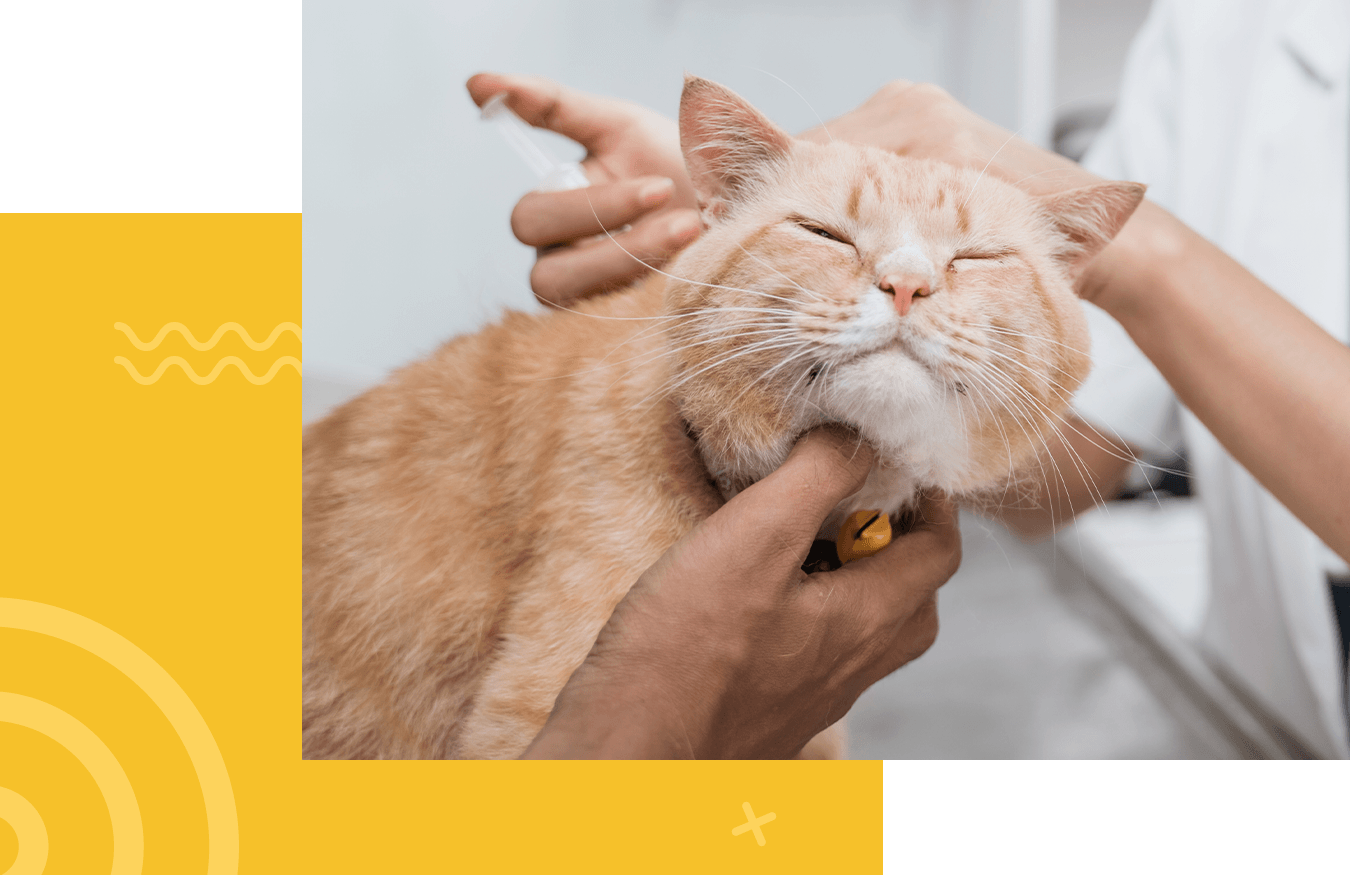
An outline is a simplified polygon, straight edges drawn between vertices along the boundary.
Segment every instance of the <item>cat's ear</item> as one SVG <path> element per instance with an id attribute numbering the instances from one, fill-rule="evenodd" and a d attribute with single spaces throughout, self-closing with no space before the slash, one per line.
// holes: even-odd
<path id="1" fill-rule="evenodd" d="M 1143 199 L 1147 186 L 1132 182 L 1106 182 L 1057 193 L 1041 198 L 1041 203 L 1053 217 L 1057 228 L 1068 242 L 1057 255 L 1075 275 L 1085 264 L 1105 247 L 1124 225 Z"/>
<path id="2" fill-rule="evenodd" d="M 727 208 L 745 193 L 772 163 L 783 159 L 791 148 L 792 138 L 731 90 L 711 81 L 686 75 L 680 106 L 679 124 L 682 150 L 697 195 L 704 222 L 710 224 L 726 213 Z"/>

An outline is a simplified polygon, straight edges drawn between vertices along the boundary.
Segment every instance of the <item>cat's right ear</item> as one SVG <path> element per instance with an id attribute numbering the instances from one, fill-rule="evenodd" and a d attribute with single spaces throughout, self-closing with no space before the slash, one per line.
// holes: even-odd
<path id="1" fill-rule="evenodd" d="M 679 119 L 681 145 L 692 181 L 698 196 L 700 211 L 705 224 L 713 223 L 761 177 L 770 164 L 782 160 L 791 148 L 792 138 L 734 92 L 712 81 L 686 75 L 681 101 Z"/>
<path id="2" fill-rule="evenodd" d="M 1132 182 L 1104 182 L 1042 197 L 1041 202 L 1050 213 L 1065 241 L 1057 256 L 1075 275 L 1114 238 L 1144 198 L 1146 185 Z"/>

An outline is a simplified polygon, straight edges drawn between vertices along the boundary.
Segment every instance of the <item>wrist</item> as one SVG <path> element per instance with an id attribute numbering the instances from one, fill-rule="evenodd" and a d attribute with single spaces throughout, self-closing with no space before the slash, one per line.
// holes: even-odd
<path id="1" fill-rule="evenodd" d="M 544 727 L 521 757 L 528 759 L 678 759 L 696 757 L 695 736 L 699 736 L 688 713 L 671 713 L 671 699 L 663 694 L 659 685 L 637 681 L 617 683 L 610 679 L 600 684 L 591 683 L 584 675 L 587 665 L 577 671 L 583 676 L 578 683 L 576 674 L 561 692 Z"/>
<path id="2" fill-rule="evenodd" d="M 1190 258 L 1196 235 L 1167 211 L 1145 200 L 1116 237 L 1087 267 L 1078 283 L 1079 294 L 1085 300 L 1092 302 L 1128 328 L 1131 322 L 1147 318 L 1157 307 L 1168 307 L 1167 290 L 1178 271 Z"/>

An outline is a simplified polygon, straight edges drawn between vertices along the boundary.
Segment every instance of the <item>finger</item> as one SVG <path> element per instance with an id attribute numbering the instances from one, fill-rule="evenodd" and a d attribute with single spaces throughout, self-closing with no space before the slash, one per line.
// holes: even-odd
<path id="1" fill-rule="evenodd" d="M 843 568 L 820 577 L 829 577 L 831 584 L 846 583 L 846 589 L 858 599 L 861 613 L 884 628 L 905 621 L 958 570 L 962 556 L 960 535 L 955 504 L 944 496 L 925 496 L 921 501 L 915 527 L 872 556 L 852 562 Z"/>
<path id="2" fill-rule="evenodd" d="M 512 213 L 511 222 L 513 233 L 521 242 L 531 246 L 542 247 L 566 243 L 631 223 L 644 214 L 668 203 L 674 191 L 674 181 L 664 177 L 651 176 L 567 191 L 527 193 L 517 204 Z"/>
<path id="3" fill-rule="evenodd" d="M 765 524 L 778 526 L 787 538 L 813 537 L 826 517 L 839 503 L 862 488 L 876 454 L 855 432 L 843 426 L 832 425 L 815 429 L 799 439 L 785 462 L 775 471 L 736 497 L 750 512 L 764 515 Z"/>
<path id="4" fill-rule="evenodd" d="M 668 213 L 650 217 L 638 223 L 631 230 L 591 244 L 567 247 L 542 254 L 531 272 L 531 286 L 541 302 L 563 305 L 579 298 L 616 288 L 635 279 L 649 269 L 663 264 L 679 249 L 696 238 L 702 226 L 694 210 L 673 210 Z"/>
<path id="5" fill-rule="evenodd" d="M 625 127 L 632 120 L 632 107 L 621 101 L 600 97 L 566 87 L 545 78 L 532 76 L 511 76 L 495 73 L 480 73 L 471 77 L 466 84 L 473 101 L 480 106 L 497 93 L 506 92 L 506 104 L 528 124 L 549 129 L 568 137 L 592 150 L 599 149 L 606 137 Z"/>

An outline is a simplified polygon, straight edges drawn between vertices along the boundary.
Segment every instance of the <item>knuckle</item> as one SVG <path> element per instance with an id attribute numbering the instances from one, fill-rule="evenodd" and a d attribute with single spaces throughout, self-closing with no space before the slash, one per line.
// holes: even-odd
<path id="1" fill-rule="evenodd" d="M 932 595 L 923 601 L 902 626 L 903 643 L 908 659 L 914 659 L 926 652 L 936 643 L 940 627 L 937 607 L 936 596 Z"/>
<path id="2" fill-rule="evenodd" d="M 906 612 L 901 608 L 899 599 L 895 598 L 893 594 L 889 597 L 871 597 L 857 606 L 849 618 L 854 626 L 862 631 L 865 642 L 872 642 L 889 649 L 897 634 L 898 630 L 902 629 L 906 621 Z"/>
<path id="3" fill-rule="evenodd" d="M 963 556 L 962 545 L 959 534 L 953 526 L 952 531 L 947 535 L 944 544 L 946 559 L 943 568 L 945 574 L 944 581 L 955 575 L 961 564 Z"/>
<path id="4" fill-rule="evenodd" d="M 645 178 L 638 178 L 626 183 L 626 196 L 623 202 L 627 213 L 631 216 L 638 215 L 647 211 L 647 205 L 644 200 L 644 190 L 649 180 Z"/>
<path id="5" fill-rule="evenodd" d="M 948 97 L 948 94 L 944 88 L 932 82 L 924 82 L 914 85 L 915 93 L 931 99 L 944 99 Z"/>
<path id="6" fill-rule="evenodd" d="M 903 79 L 895 79 L 887 82 L 880 88 L 878 94 L 881 96 L 891 98 L 898 97 L 914 86 L 914 83 L 909 80 Z"/>
<path id="7" fill-rule="evenodd" d="M 927 652 L 937 641 L 939 630 L 939 622 L 936 610 L 930 610 L 917 625 L 914 632 L 913 643 L 916 652 L 915 657 Z"/>
<path id="8" fill-rule="evenodd" d="M 630 230 L 612 232 L 611 244 L 620 258 L 636 267 L 641 267 L 636 261 L 646 261 L 662 252 L 662 242 L 665 236 L 664 228 L 658 223 L 635 223 Z"/>

